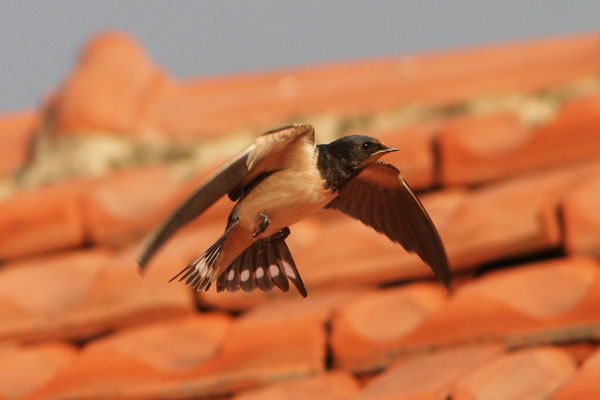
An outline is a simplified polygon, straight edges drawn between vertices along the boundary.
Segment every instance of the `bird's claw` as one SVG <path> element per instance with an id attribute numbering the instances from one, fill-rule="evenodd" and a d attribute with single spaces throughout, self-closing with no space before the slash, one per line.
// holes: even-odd
<path id="1" fill-rule="evenodd" d="M 259 223 L 252 236 L 255 237 L 259 235 L 265 231 L 269 225 L 270 221 L 269 217 L 265 214 L 260 214 L 259 217 L 260 222 Z"/>

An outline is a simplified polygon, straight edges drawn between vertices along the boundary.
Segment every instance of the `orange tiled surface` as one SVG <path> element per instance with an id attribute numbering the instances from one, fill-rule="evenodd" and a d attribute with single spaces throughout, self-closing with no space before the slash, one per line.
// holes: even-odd
<path id="1" fill-rule="evenodd" d="M 0 399 L 142 398 L 323 399 L 597 399 L 599 395 L 600 300 L 600 34 L 552 38 L 433 53 L 210 78 L 178 80 L 151 61 L 138 42 L 127 35 L 116 32 L 97 35 L 85 46 L 75 66 L 40 109 L 0 115 Z M 158 255 L 145 276 L 139 276 L 134 262 L 142 236 L 213 170 L 263 130 L 295 121 L 314 123 L 320 142 L 360 131 L 401 149 L 389 158 L 421 194 L 447 248 L 454 276 L 453 292 L 446 292 L 420 260 L 359 223 L 328 210 L 293 227 L 288 241 L 309 292 L 307 300 L 294 292 L 195 294 L 166 280 L 213 242 L 223 229 L 231 203 L 225 198 L 183 230 Z"/>

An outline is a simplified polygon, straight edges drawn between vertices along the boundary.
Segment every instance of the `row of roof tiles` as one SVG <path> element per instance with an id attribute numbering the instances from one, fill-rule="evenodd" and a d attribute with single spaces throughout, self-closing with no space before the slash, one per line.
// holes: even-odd
<path id="1" fill-rule="evenodd" d="M 600 387 L 596 378 L 600 370 L 600 352 L 594 352 L 577 372 L 575 359 L 566 349 L 554 347 L 541 347 L 506 353 L 496 345 L 477 345 L 452 348 L 435 353 L 415 356 L 397 362 L 384 373 L 370 380 L 362 389 L 353 375 L 338 371 L 273 384 L 265 388 L 248 390 L 235 396 L 234 400 L 270 399 L 275 400 L 316 398 L 328 400 L 440 399 L 450 395 L 452 399 L 488 399 L 501 398 L 506 400 L 527 398 L 538 399 L 594 399 L 600 394 Z M 210 379 L 200 381 L 175 373 L 166 376 L 154 373 L 150 369 L 143 374 L 119 381 L 116 374 L 111 376 L 111 382 L 105 382 L 107 369 L 101 379 L 86 387 L 81 384 L 89 383 L 90 372 L 79 375 L 85 382 L 71 382 L 72 391 L 67 395 L 79 398 L 121 398 L 144 394 L 164 398 L 186 397 L 191 393 L 198 393 L 198 387 L 210 388 Z M 28 380 L 23 382 L 18 375 L 2 388 L 3 399 L 26 394 L 37 384 L 53 379 L 52 374 L 60 375 L 77 356 L 75 349 L 63 344 L 45 344 L 34 348 L 4 347 L 0 351 L 19 367 L 28 368 Z M 100 347 L 109 352 L 109 367 L 115 367 L 115 357 L 125 364 L 113 372 L 120 373 L 128 372 L 126 367 L 130 351 L 118 354 L 122 348 L 104 342 Z M 179 323 L 179 331 L 202 327 L 202 321 L 185 320 Z M 53 397 L 51 382 L 40 393 Z M 211 352 L 203 349 L 194 353 L 201 359 Z M 140 378 L 153 378 L 153 383 L 140 384 Z M 50 373 L 40 371 L 39 365 L 49 366 Z M 244 375 L 237 370 L 230 373 L 230 377 Z M 151 362 L 156 353 L 150 352 L 146 360 Z M 90 367 L 81 361 L 79 367 Z M 27 398 L 37 398 L 34 393 Z"/>
<path id="2" fill-rule="evenodd" d="M 577 374 L 576 357 L 567 349 L 542 347 L 505 354 L 509 349 L 526 346 L 598 339 L 598 318 L 596 306 L 600 300 L 599 264 L 588 259 L 563 259 L 497 272 L 462 286 L 449 296 L 439 287 L 429 284 L 415 283 L 396 288 L 331 290 L 312 293 L 310 302 L 297 297 L 266 303 L 237 318 L 218 312 L 169 317 L 120 330 L 116 333 L 94 340 L 81 350 L 66 344 L 48 342 L 26 346 L 7 343 L 0 348 L 4 365 L 11 365 L 12 369 L 0 370 L 1 394 L 10 399 L 10 392 L 37 398 L 159 397 L 166 398 L 224 394 L 282 380 L 296 379 L 322 373 L 326 370 L 327 342 L 331 346 L 333 365 L 341 370 L 366 372 L 388 367 L 385 373 L 367 381 L 357 398 L 385 398 L 386 394 L 406 398 L 413 392 L 439 396 L 441 391 L 456 393 L 457 398 L 483 398 L 476 393 L 503 388 L 512 379 L 500 397 L 520 399 L 522 394 L 535 390 L 539 399 L 544 398 L 575 377 L 562 391 L 600 390 L 596 379 L 591 379 L 587 368 L 599 368 L 594 355 Z M 78 304 L 58 314 L 51 306 L 36 304 L 36 312 L 46 320 L 63 319 L 68 336 L 77 325 Z M 154 289 L 143 295 L 134 287 L 139 305 L 160 293 Z M 113 304 L 118 319 L 129 302 L 124 299 Z M 356 384 L 344 385 L 344 396 L 360 392 Z M 101 309 L 91 307 L 85 314 L 102 316 Z M 13 308 L 13 321 L 3 321 L 3 325 L 19 325 Z M 10 381 L 9 377 L 22 374 L 30 379 Z M 353 380 L 348 375 L 338 374 L 336 379 Z M 103 295 L 119 298 L 116 292 Z M 326 323 L 331 325 L 331 333 L 326 332 Z M 127 321 L 138 315 L 130 312 Z M 149 315 L 138 309 L 145 318 Z"/>
<path id="3" fill-rule="evenodd" d="M 134 40 L 119 34 L 106 34 L 94 39 L 83 52 L 75 69 L 51 101 L 53 126 L 59 133 L 105 131 L 146 136 L 165 134 L 183 140 L 253 127 L 258 129 L 269 128 L 272 123 L 300 116 L 324 112 L 349 114 L 388 110 L 412 102 L 435 104 L 459 103 L 474 96 L 514 91 L 531 91 L 594 73 L 600 65 L 599 39 L 596 34 L 487 47 L 479 49 L 327 65 L 315 67 L 181 81 L 171 78 L 152 63 Z"/>
<path id="4" fill-rule="evenodd" d="M 473 208 L 473 203 L 500 200 L 502 207 L 519 208 L 514 211 L 536 219 L 542 205 L 535 200 L 533 185 L 547 188 L 546 206 L 557 205 L 559 199 L 566 199 L 566 214 L 569 221 L 577 220 L 574 195 L 562 195 L 579 186 L 580 176 L 592 174 L 596 168 L 593 162 L 600 152 L 597 131 L 600 127 L 600 96 L 594 95 L 567 103 L 551 121 L 526 133 L 514 117 L 494 115 L 462 117 L 446 122 L 437 121 L 414 124 L 406 128 L 365 132 L 402 150 L 389 156 L 389 161 L 399 166 L 407 179 L 417 189 L 430 188 L 438 182 L 438 175 L 443 186 L 480 183 L 513 175 L 553 167 L 558 173 L 535 174 L 520 178 L 513 183 L 490 185 L 475 191 L 469 196 L 460 190 L 447 190 L 432 196 L 432 214 L 436 215 L 436 203 L 444 210 L 436 221 L 443 227 L 446 220 L 464 208 Z M 158 165 L 121 170 L 101 178 L 82 178 L 50 186 L 18 192 L 0 201 L 0 259 L 6 259 L 53 250 L 74 247 L 87 243 L 121 245 L 140 237 L 146 230 L 169 212 L 212 168 L 206 168 L 192 180 L 183 183 L 171 167 Z M 595 196 L 594 183 L 590 182 L 577 192 L 579 197 L 587 195 L 580 203 L 588 204 Z M 214 218 L 223 218 L 229 207 L 224 200 L 216 206 L 203 221 Z M 550 229 L 557 219 L 552 210 L 547 207 L 547 220 L 534 222 Z M 514 199 L 521 193 L 533 200 L 517 204 L 505 201 L 501 192 Z M 582 239 L 569 239 L 570 247 L 583 248 L 582 240 L 595 240 L 588 235 Z M 588 223 L 590 232 L 598 223 L 585 217 L 579 224 Z M 495 142 L 494 151 L 476 143 Z M 511 142 L 510 146 L 497 144 L 498 140 Z M 576 166 L 586 160 L 591 160 L 586 166 Z M 523 220 L 519 229 L 527 229 Z M 447 240 L 452 243 L 452 235 L 448 234 Z M 161 191 L 154 189 L 159 183 Z M 555 191 L 560 186 L 564 191 Z M 549 238 L 556 243 L 558 238 Z M 464 232 L 466 225 L 460 224 Z"/>

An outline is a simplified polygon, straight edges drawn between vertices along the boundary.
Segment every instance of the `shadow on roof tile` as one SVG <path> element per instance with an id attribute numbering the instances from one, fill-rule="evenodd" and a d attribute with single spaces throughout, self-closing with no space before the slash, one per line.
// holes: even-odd
<path id="1" fill-rule="evenodd" d="M 7 344 L 0 345 L 0 386 L 0 399 L 5 400 L 22 398 L 32 394 L 68 366 L 77 355 L 76 349 L 68 345 L 60 343 L 46 343 L 41 345 L 31 346 L 19 346 Z"/>
<path id="2" fill-rule="evenodd" d="M 540 343 L 557 343 L 578 340 L 591 340 L 596 337 L 592 328 L 599 323 L 595 305 L 600 298 L 600 282 L 597 263 L 591 260 L 574 258 L 530 264 L 520 268 L 495 272 L 464 285 L 456 291 L 449 301 L 434 309 L 431 314 L 424 313 L 420 324 L 404 334 L 400 329 L 396 335 L 378 336 L 377 325 L 368 323 L 368 317 L 361 322 L 350 323 L 352 319 L 359 319 L 361 314 L 352 312 L 352 303 L 347 305 L 332 321 L 332 345 L 336 364 L 344 368 L 361 371 L 380 367 L 401 356 L 434 348 L 473 343 L 499 343 L 509 347 Z M 372 310 L 380 310 L 381 322 L 396 317 L 403 321 L 402 314 L 396 315 L 399 311 L 420 309 L 407 299 L 401 299 L 402 303 L 393 307 L 377 307 L 377 303 L 373 303 Z M 374 330 L 372 334 L 365 333 L 368 328 Z"/>
<path id="3" fill-rule="evenodd" d="M 523 399 L 540 400 L 547 399 L 555 391 L 575 374 L 576 368 L 574 362 L 567 353 L 558 348 L 546 347 L 541 347 L 520 351 L 502 356 L 477 367 L 457 382 L 451 393 L 451 399 L 462 400 L 501 398 L 507 400 L 519 400 Z"/>
<path id="4" fill-rule="evenodd" d="M 570 254 L 586 254 L 591 256 L 600 257 L 600 218 L 598 212 L 600 209 L 600 172 L 596 172 L 579 186 L 565 194 L 561 206 L 565 229 L 565 247 Z"/>
<path id="5" fill-rule="evenodd" d="M 167 283 L 160 271 L 149 273 L 145 278 L 139 277 L 131 250 L 114 255 L 101 250 L 87 250 L 51 257 L 46 257 L 7 265 L 0 272 L 0 338 L 26 341 L 56 338 L 84 339 L 117 327 L 154 320 L 163 317 L 188 313 L 193 309 L 192 297 L 185 288 Z"/>
<path id="6" fill-rule="evenodd" d="M 71 364 L 36 393 L 37 397 L 48 398 L 76 397 L 81 399 L 102 397 L 121 398 L 183 398 L 223 394 L 287 379 L 294 379 L 323 372 L 325 355 L 325 328 L 320 321 L 301 313 L 293 316 L 282 315 L 278 318 L 241 318 L 229 323 L 229 317 L 207 314 L 181 320 L 167 320 L 148 326 L 141 326 L 92 342 Z M 189 349 L 197 341 L 209 341 L 194 349 Z"/>
<path id="7" fill-rule="evenodd" d="M 381 400 L 404 399 L 444 399 L 448 397 L 449 393 L 456 381 L 479 365 L 502 354 L 502 350 L 500 346 L 485 345 L 460 347 L 425 354 L 412 357 L 393 364 L 385 371 L 371 381 L 365 386 L 356 400 Z"/>

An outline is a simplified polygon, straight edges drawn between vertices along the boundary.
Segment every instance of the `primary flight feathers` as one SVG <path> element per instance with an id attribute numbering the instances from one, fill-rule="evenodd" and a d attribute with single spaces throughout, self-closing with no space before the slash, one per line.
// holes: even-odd
<path id="1" fill-rule="evenodd" d="M 431 266 L 439 279 L 448 287 L 450 278 L 446 256 L 441 240 L 433 224 L 424 208 L 401 175 L 400 171 L 392 165 L 381 161 L 377 161 L 362 171 L 358 176 L 348 183 L 337 197 L 325 207 L 336 209 L 372 227 L 377 231 L 384 234 L 393 241 L 401 244 L 405 250 L 417 253 L 425 263 Z"/>
<path id="2" fill-rule="evenodd" d="M 208 178 L 157 228 L 148 237 L 138 260 L 142 271 L 160 247 L 180 228 L 203 212 L 225 194 L 237 202 L 228 219 L 225 233 L 205 252 L 176 276 L 196 290 L 207 290 L 215 280 L 218 291 L 253 290 L 257 288 L 266 291 L 276 286 L 285 291 L 289 289 L 288 278 L 305 297 L 306 291 L 285 241 L 289 231 L 288 226 L 323 208 L 333 208 L 361 221 L 401 245 L 407 250 L 417 253 L 425 263 L 431 266 L 439 279 L 448 287 L 450 279 L 447 258 L 440 238 L 427 213 L 397 169 L 390 164 L 377 160 L 385 153 L 396 150 L 386 146 L 376 139 L 365 136 L 348 136 L 325 145 L 314 145 L 314 130 L 311 125 L 299 124 L 267 132 Z"/>
<path id="3" fill-rule="evenodd" d="M 202 213 L 221 197 L 255 178 L 269 168 L 276 169 L 282 165 L 281 159 L 294 148 L 284 146 L 302 135 L 310 135 L 314 139 L 314 128 L 310 125 L 295 125 L 267 132 L 257 138 L 253 143 L 207 178 L 195 191 L 191 193 L 163 223 L 151 233 L 138 260 L 139 267 L 144 269 L 151 258 L 160 247 L 179 229 Z"/>

